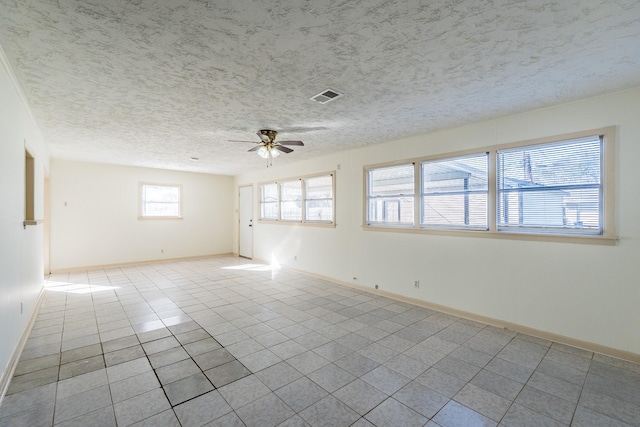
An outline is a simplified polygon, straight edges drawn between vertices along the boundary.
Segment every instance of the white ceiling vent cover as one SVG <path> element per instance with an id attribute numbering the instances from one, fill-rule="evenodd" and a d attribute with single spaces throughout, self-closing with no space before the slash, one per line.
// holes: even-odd
<path id="1" fill-rule="evenodd" d="M 325 104 L 343 95 L 341 95 L 341 94 L 336 91 L 332 89 L 328 89 L 321 92 L 310 98 L 310 99 L 320 103 Z"/>

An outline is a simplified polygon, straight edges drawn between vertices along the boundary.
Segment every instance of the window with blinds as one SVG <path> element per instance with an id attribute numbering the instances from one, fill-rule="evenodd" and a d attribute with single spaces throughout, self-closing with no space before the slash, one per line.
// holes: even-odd
<path id="1" fill-rule="evenodd" d="M 450 235 L 455 235 L 473 231 L 474 236 L 530 240 L 540 240 L 611 245 L 617 241 L 615 222 L 615 126 L 599 129 L 480 148 L 476 150 L 405 160 L 403 164 L 393 163 L 364 166 L 365 186 L 365 211 L 363 217 L 365 229 L 387 228 L 405 231 Z"/>
<path id="2" fill-rule="evenodd" d="M 415 164 L 410 164 L 369 169 L 367 175 L 368 184 L 367 201 L 367 222 L 371 224 L 414 225 L 414 213 L 415 187 L 414 174 Z"/>
<path id="3" fill-rule="evenodd" d="M 602 234 L 603 228 L 603 192 L 602 163 L 603 143 L 600 135 L 550 144 L 529 146 L 497 151 L 497 221 L 498 231 L 509 231 L 555 233 Z"/>
<path id="4" fill-rule="evenodd" d="M 422 197 L 421 226 L 428 228 L 439 228 L 488 230 L 487 212 L 488 192 L 488 152 L 474 155 L 456 158 L 449 158 L 421 162 Z"/>

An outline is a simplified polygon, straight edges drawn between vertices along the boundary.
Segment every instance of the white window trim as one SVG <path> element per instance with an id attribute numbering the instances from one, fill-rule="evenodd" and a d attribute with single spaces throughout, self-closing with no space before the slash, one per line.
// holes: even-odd
<path id="1" fill-rule="evenodd" d="M 138 191 L 138 220 L 179 220 L 183 219 L 183 189 L 181 184 L 174 184 L 151 182 L 139 182 Z M 170 187 L 175 187 L 179 188 L 180 195 L 179 206 L 179 216 L 147 216 L 143 215 L 143 185 L 155 186 Z"/>
<path id="2" fill-rule="evenodd" d="M 519 240 L 610 245 L 614 245 L 618 242 L 615 217 L 615 152 L 617 137 L 616 126 L 602 128 L 529 140 L 430 156 L 363 166 L 363 221 L 362 226 L 365 231 L 399 232 L 451 236 L 491 238 L 513 240 Z M 603 136 L 603 201 L 602 212 L 603 234 L 597 235 L 526 233 L 511 231 L 497 231 L 496 217 L 497 203 L 496 172 L 496 154 L 498 150 L 565 141 L 596 135 Z M 420 200 L 419 196 L 420 182 L 420 163 L 426 161 L 459 157 L 488 151 L 489 157 L 488 230 L 449 230 L 425 228 L 420 226 Z M 416 182 L 415 188 L 414 211 L 415 217 L 413 225 L 407 225 L 368 223 L 368 172 L 372 169 L 397 165 L 405 165 L 411 163 L 415 165 L 414 177 Z"/>
<path id="3" fill-rule="evenodd" d="M 258 183 L 258 189 L 261 190 L 262 185 L 276 184 L 278 192 L 278 218 L 276 219 L 259 217 L 258 221 L 263 223 L 278 224 L 291 224 L 307 226 L 327 227 L 332 228 L 336 227 L 336 173 L 334 171 L 320 173 L 314 174 L 261 182 Z M 306 186 L 304 180 L 312 178 L 321 177 L 330 175 L 332 179 L 332 221 L 306 220 Z M 291 220 L 281 219 L 281 194 L 280 183 L 292 182 L 297 180 L 301 183 L 301 220 Z M 261 198 L 262 194 L 258 190 L 258 205 L 260 206 L 262 202 Z M 262 215 L 262 209 L 259 214 Z"/>

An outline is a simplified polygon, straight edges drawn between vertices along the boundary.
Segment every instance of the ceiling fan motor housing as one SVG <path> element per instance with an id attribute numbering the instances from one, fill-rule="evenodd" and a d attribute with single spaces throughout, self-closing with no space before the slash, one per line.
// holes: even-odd
<path id="1" fill-rule="evenodd" d="M 270 142 L 273 142 L 276 137 L 277 133 L 278 132 L 274 130 L 265 129 L 261 130 L 260 129 L 257 133 L 261 138 L 262 140 L 266 142 L 265 138 L 262 136 L 266 136 Z"/>

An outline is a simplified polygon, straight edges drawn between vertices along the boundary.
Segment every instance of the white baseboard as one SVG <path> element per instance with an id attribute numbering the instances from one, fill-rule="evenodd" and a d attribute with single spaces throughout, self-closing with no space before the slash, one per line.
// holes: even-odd
<path id="1" fill-rule="evenodd" d="M 23 350 L 34 324 L 45 294 L 45 288 L 43 286 L 30 317 L 29 321 L 24 329 L 20 339 L 14 348 L 10 359 L 0 377 L 0 407 L 9 387 L 10 382 L 13 376 Z"/>

